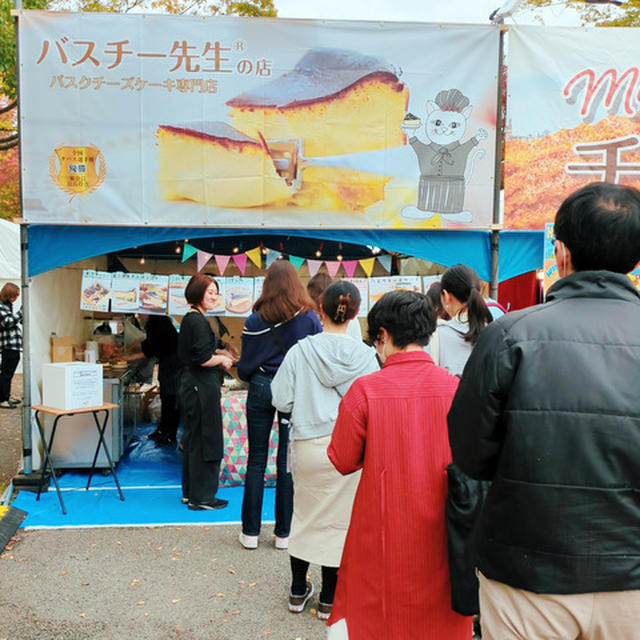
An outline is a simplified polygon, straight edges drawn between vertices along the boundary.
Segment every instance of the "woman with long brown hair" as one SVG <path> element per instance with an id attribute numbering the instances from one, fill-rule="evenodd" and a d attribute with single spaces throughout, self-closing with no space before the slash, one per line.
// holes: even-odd
<path id="1" fill-rule="evenodd" d="M 254 305 L 253 312 L 246 320 L 243 331 L 241 356 L 237 366 L 240 379 L 250 382 L 246 406 L 249 450 L 242 509 L 242 531 L 239 538 L 242 545 L 249 550 L 257 548 L 260 530 L 265 474 L 271 430 L 275 413 L 272 403 L 271 382 L 289 348 L 305 337 L 323 331 L 319 319 L 313 310 L 314 304 L 300 280 L 294 266 L 289 261 L 279 260 L 271 265 L 264 281 L 262 293 Z M 288 414 L 277 413 L 279 433 L 275 506 L 275 544 L 278 549 L 287 549 L 293 506 L 293 487 L 291 475 L 287 470 Z"/>

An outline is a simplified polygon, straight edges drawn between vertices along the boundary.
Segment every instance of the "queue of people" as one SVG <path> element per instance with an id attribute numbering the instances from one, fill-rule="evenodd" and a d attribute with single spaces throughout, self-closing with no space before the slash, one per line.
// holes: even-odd
<path id="1" fill-rule="evenodd" d="M 320 566 L 322 581 L 316 607 L 318 619 L 327 621 L 328 640 L 471 639 L 473 619 L 452 609 L 451 553 L 445 515 L 448 467 L 453 464 L 470 478 L 491 483 L 470 540 L 472 565 L 477 573 L 482 638 L 486 640 L 603 640 L 636 638 L 640 627 L 640 403 L 637 387 L 640 352 L 640 294 L 626 274 L 640 263 L 640 191 L 626 186 L 594 182 L 566 198 L 555 216 L 554 252 L 560 278 L 549 290 L 546 303 L 495 318 L 483 297 L 477 274 L 467 265 L 452 265 L 428 292 L 393 291 L 380 298 L 367 314 L 367 343 L 348 334 L 361 304 L 359 292 L 350 282 L 318 279 L 306 290 L 291 262 L 276 260 L 267 272 L 262 291 L 243 327 L 241 357 L 226 349 L 204 315 L 216 306 L 219 295 L 216 279 L 201 273 L 191 277 L 184 294 L 190 306 L 175 342 L 181 371 L 175 388 L 163 378 L 163 416 L 157 434 L 175 441 L 176 397 L 183 427 L 182 501 L 192 510 L 223 509 L 228 503 L 216 495 L 224 450 L 220 400 L 223 375 L 237 362 L 239 377 L 249 384 L 246 408 L 249 450 L 239 542 L 247 550 L 258 548 L 269 443 L 275 419 L 278 437 L 274 548 L 289 551 L 290 577 L 283 576 L 283 608 L 299 615 L 313 600 L 316 589 L 308 575 L 310 563 Z M 10 384 L 20 352 L 20 314 L 12 311 L 20 290 L 7 284 L 0 292 L 0 408 L 11 408 Z M 152 347 L 154 329 L 148 325 L 147 354 L 165 357 Z"/>

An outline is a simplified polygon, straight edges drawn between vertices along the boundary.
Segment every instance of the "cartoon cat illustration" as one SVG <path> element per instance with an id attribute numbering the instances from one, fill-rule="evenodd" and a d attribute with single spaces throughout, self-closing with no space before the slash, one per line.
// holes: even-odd
<path id="1" fill-rule="evenodd" d="M 470 100 L 457 89 L 441 90 L 433 100 L 426 103 L 427 116 L 425 132 L 429 142 L 425 144 L 414 135 L 407 139 L 417 156 L 420 173 L 417 206 L 412 205 L 402 208 L 402 217 L 426 220 L 438 214 L 448 220 L 458 222 L 470 222 L 473 217 L 471 212 L 464 209 L 465 187 L 473 171 L 474 158 L 484 156 L 484 150 L 477 151 L 471 158 L 472 164 L 470 173 L 465 182 L 465 174 L 467 159 L 472 149 L 488 136 L 487 130 L 481 128 L 474 137 L 463 143 L 460 142 L 464 135 L 467 127 L 467 122 L 473 108 L 470 104 Z M 409 113 L 401 126 L 407 136 L 420 126 L 420 120 Z"/>

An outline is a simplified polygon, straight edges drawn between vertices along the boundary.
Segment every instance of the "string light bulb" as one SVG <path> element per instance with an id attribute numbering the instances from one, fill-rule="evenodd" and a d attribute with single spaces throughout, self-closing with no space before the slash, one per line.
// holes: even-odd
<path id="1" fill-rule="evenodd" d="M 319 258 L 320 257 L 322 256 L 322 252 L 319 248 L 317 251 L 316 249 L 315 256 Z"/>
<path id="2" fill-rule="evenodd" d="M 232 251 L 233 251 L 234 254 L 237 254 L 239 252 L 239 248 L 238 246 L 234 246 Z"/>
<path id="3" fill-rule="evenodd" d="M 340 254 L 339 253 L 336 257 L 336 258 L 338 261 L 342 261 L 343 260 L 343 256 Z"/>
<path id="4" fill-rule="evenodd" d="M 145 264 L 145 260 L 144 256 L 140 258 L 140 264 Z"/>

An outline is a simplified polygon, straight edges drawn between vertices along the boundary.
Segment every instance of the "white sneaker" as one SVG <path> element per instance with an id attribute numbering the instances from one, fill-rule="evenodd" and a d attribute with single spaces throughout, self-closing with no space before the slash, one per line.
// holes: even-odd
<path id="1" fill-rule="evenodd" d="M 252 536 L 246 535 L 241 532 L 238 538 L 242 546 L 246 549 L 252 550 L 258 548 L 258 536 Z"/>
<path id="2" fill-rule="evenodd" d="M 275 536 L 275 539 L 274 544 L 276 549 L 279 550 L 284 550 L 288 549 L 289 539 L 289 537 L 281 537 Z"/>

